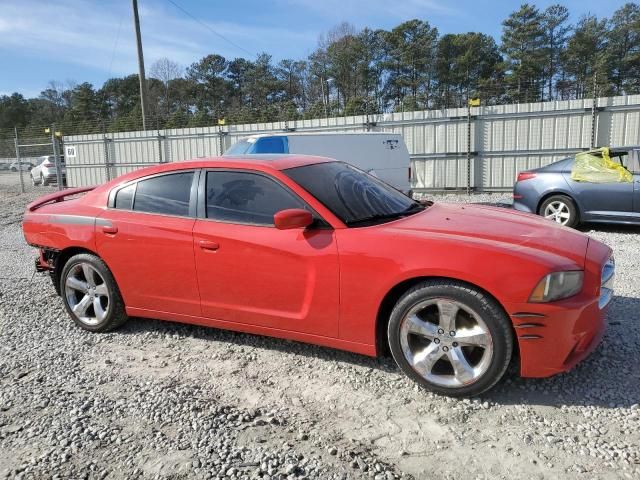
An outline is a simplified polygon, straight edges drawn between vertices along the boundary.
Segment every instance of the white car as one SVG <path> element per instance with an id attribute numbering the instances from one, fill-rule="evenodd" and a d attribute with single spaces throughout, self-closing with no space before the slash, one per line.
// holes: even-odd
<path id="1" fill-rule="evenodd" d="M 38 159 L 39 161 L 37 165 L 32 168 L 30 173 L 33 186 L 38 185 L 46 186 L 52 183 L 57 183 L 57 174 L 54 156 L 43 156 Z M 64 158 L 60 157 L 60 163 L 62 182 L 64 185 L 66 182 L 66 168 L 64 164 Z"/>
<path id="2" fill-rule="evenodd" d="M 32 169 L 33 165 L 29 162 L 24 161 L 19 163 L 17 161 L 10 164 L 9 169 L 12 172 L 18 172 L 19 169 L 23 171 L 29 171 Z"/>

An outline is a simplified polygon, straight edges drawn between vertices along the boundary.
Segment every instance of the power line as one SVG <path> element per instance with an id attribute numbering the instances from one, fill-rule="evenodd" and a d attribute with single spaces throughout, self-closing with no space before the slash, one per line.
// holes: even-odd
<path id="1" fill-rule="evenodd" d="M 223 35 L 214 30 L 212 27 L 195 16 L 190 13 L 182 7 L 172 0 L 166 0 L 170 3 L 175 7 L 181 11 L 186 15 L 217 36 L 236 48 L 256 58 L 258 55 L 254 53 L 247 50 Z"/>

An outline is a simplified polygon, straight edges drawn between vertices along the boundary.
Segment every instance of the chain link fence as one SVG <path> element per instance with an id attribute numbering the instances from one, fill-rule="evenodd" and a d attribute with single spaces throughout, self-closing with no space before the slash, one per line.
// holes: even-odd
<path id="1" fill-rule="evenodd" d="M 66 188 L 66 172 L 61 131 L 57 132 L 54 125 L 47 127 L 34 127 L 0 131 L 0 183 L 9 190 L 18 191 L 23 193 L 39 191 L 45 192 Z"/>

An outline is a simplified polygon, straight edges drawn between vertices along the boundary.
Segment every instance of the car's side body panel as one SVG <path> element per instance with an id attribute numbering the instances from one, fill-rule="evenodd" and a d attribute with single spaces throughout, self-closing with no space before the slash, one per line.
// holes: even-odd
<path id="1" fill-rule="evenodd" d="M 118 230 L 114 234 L 110 228 L 105 232 L 101 226 L 96 228 L 96 251 L 107 264 L 115 277 L 127 306 L 190 315 L 200 315 L 201 311 L 193 249 L 192 231 L 195 219 L 113 209 L 107 209 L 99 217 Z"/>
<path id="2" fill-rule="evenodd" d="M 339 270 L 335 232 L 331 229 L 305 230 L 298 229 L 282 230 L 267 226 L 241 225 L 213 221 L 208 219 L 198 219 L 193 232 L 193 245 L 202 300 L 202 315 L 209 318 L 331 337 L 337 337 L 338 332 Z"/>

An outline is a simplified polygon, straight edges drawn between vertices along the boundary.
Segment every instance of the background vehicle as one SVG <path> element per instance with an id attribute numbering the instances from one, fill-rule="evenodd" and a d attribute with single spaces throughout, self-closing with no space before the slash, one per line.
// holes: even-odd
<path id="1" fill-rule="evenodd" d="M 242 139 L 225 152 L 225 156 L 253 154 L 297 154 L 323 156 L 349 163 L 379 178 L 395 188 L 406 193 L 410 191 L 411 172 L 410 157 L 406 146 L 400 134 L 373 132 L 364 133 L 300 133 L 253 135 Z"/>
<path id="2" fill-rule="evenodd" d="M 18 172 L 19 167 L 20 167 L 22 171 L 30 171 L 33 166 L 33 164 L 29 162 L 20 162 L 20 165 L 17 161 L 12 163 L 11 163 L 9 167 L 9 170 L 13 172 Z"/>
<path id="3" fill-rule="evenodd" d="M 39 162 L 31 169 L 30 174 L 33 185 L 39 185 L 46 186 L 52 183 L 57 183 L 57 170 L 54 156 L 44 156 L 39 158 Z M 61 171 L 60 173 L 62 178 L 63 186 L 66 182 L 66 168 L 64 164 L 64 157 L 61 156 L 59 159 Z"/>
<path id="4" fill-rule="evenodd" d="M 455 396 L 476 395 L 492 387 L 504 375 L 515 348 L 519 350 L 521 375 L 540 378 L 570 369 L 593 350 L 603 335 L 605 310 L 611 298 L 614 266 L 608 246 L 540 218 L 499 208 L 446 204 L 421 205 L 390 186 L 348 164 L 318 157 L 281 155 L 256 158 L 229 158 L 164 164 L 130 173 L 95 188 L 72 189 L 47 195 L 28 205 L 22 227 L 28 243 L 39 248 L 37 270 L 48 270 L 70 316 L 81 327 L 94 332 L 114 329 L 130 316 L 158 318 L 298 340 L 375 356 L 389 349 L 401 369 L 416 382 L 436 392 Z"/>
<path id="5" fill-rule="evenodd" d="M 582 222 L 640 223 L 640 165 L 638 154 L 640 147 L 612 148 L 609 153 L 611 159 L 626 168 L 633 176 L 633 182 L 592 183 L 572 180 L 571 175 L 576 157 L 567 158 L 541 168 L 520 172 L 513 190 L 514 200 L 513 207 L 520 211 L 538 214 L 564 225 L 572 227 Z M 599 153 L 594 151 L 594 156 Z"/>

